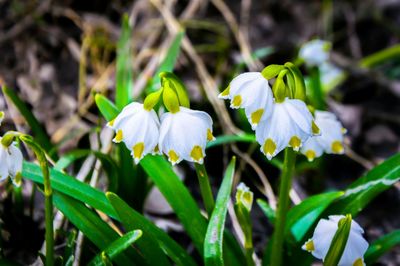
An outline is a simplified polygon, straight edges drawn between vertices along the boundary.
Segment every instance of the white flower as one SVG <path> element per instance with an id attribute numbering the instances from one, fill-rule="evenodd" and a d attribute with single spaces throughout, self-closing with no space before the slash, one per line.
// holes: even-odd
<path id="1" fill-rule="evenodd" d="M 15 185 L 20 185 L 19 181 L 16 177 L 22 173 L 22 168 L 23 156 L 21 151 L 17 148 L 16 143 L 12 143 L 9 147 L 3 146 L 5 145 L 0 144 L 0 181 L 4 181 L 8 176 L 10 176 Z M 0 136 L 0 143 L 2 138 Z"/>
<path id="2" fill-rule="evenodd" d="M 230 99 L 231 103 L 230 107 L 235 109 L 240 108 L 244 108 L 247 117 L 253 129 L 255 129 L 260 122 L 263 121 L 269 117 L 272 111 L 273 97 L 272 91 L 268 83 L 268 80 L 264 78 L 260 72 L 250 72 L 241 74 L 232 80 L 229 86 L 229 89 L 221 93 L 219 97 L 223 99 Z"/>
<path id="3" fill-rule="evenodd" d="M 340 215 L 329 216 L 329 220 L 321 219 L 318 223 L 316 227 L 312 238 L 305 243 L 302 248 L 307 251 L 311 252 L 316 258 L 324 260 L 331 244 L 331 242 L 338 228 L 338 222 L 346 216 Z M 358 266 L 365 265 L 363 258 L 364 254 L 368 248 L 368 244 L 361 234 L 365 233 L 356 221 L 352 220 L 351 227 L 347 242 L 341 258 L 338 265 L 341 266 Z"/>
<path id="4" fill-rule="evenodd" d="M 316 39 L 308 42 L 303 45 L 300 49 L 299 53 L 299 57 L 303 59 L 308 66 L 318 66 L 327 61 L 329 57 L 330 43 L 328 42 Z"/>
<path id="5" fill-rule="evenodd" d="M 337 154 L 344 154 L 343 135 L 346 131 L 338 120 L 336 116 L 332 113 L 325 111 L 318 111 L 318 109 L 315 113 L 315 122 L 321 131 L 321 135 L 312 137 L 307 140 L 301 148 L 301 152 L 311 161 L 315 158 L 321 156 L 323 152 Z"/>
<path id="6" fill-rule="evenodd" d="M 270 118 L 260 123 L 256 130 L 256 138 L 261 146 L 261 150 L 269 160 L 286 147 L 289 146 L 297 151 L 301 146 L 317 129 L 314 128 L 313 122 L 313 118 L 305 103 L 303 101 L 296 99 L 290 99 L 286 98 L 283 102 L 273 104 L 272 114 Z"/>
<path id="7" fill-rule="evenodd" d="M 213 140 L 212 129 L 212 119 L 207 113 L 193 110 L 180 106 L 178 112 L 174 113 L 169 112 L 162 115 L 161 120 L 159 147 L 161 151 L 168 156 L 169 160 L 172 164 L 176 164 L 183 160 L 195 162 L 202 164 L 205 156 L 205 148 L 207 141 Z"/>
<path id="8" fill-rule="evenodd" d="M 238 204 L 240 203 L 250 212 L 253 202 L 253 192 L 250 191 L 249 187 L 248 187 L 242 182 L 237 186 L 236 199 L 236 203 Z"/>
<path id="9" fill-rule="evenodd" d="M 325 62 L 320 65 L 320 76 L 321 82 L 324 87 L 328 87 L 337 84 L 337 82 L 343 78 L 345 74 L 343 70 L 328 62 Z"/>
<path id="10" fill-rule="evenodd" d="M 159 126 L 160 126 L 159 120 L 154 110 L 146 110 L 141 103 L 133 102 L 125 107 L 116 118 L 108 123 L 108 126 L 115 130 L 116 135 L 113 141 L 117 143 L 123 141 L 128 148 L 132 151 L 132 155 L 136 164 L 146 155 L 150 153 L 157 153 L 158 151 Z"/>

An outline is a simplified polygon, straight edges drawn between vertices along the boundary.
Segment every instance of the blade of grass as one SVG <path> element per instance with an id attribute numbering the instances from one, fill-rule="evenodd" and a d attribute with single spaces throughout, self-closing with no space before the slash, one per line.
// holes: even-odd
<path id="1" fill-rule="evenodd" d="M 117 47 L 117 52 L 116 75 L 116 105 L 120 110 L 125 106 L 131 101 L 132 95 L 133 84 L 132 77 L 132 57 L 130 43 L 131 36 L 132 30 L 129 24 L 129 17 L 125 13 L 122 19 L 122 24 L 121 35 L 118 42 Z"/>
<path id="2" fill-rule="evenodd" d="M 40 144 L 43 149 L 48 153 L 48 155 L 52 157 L 52 159 L 57 159 L 56 151 L 46 131 L 42 125 L 36 118 L 28 107 L 25 102 L 23 102 L 14 90 L 4 86 L 2 88 L 3 93 L 15 106 L 21 114 L 25 119 L 31 129 L 36 142 Z"/>
<path id="3" fill-rule="evenodd" d="M 367 265 L 372 265 L 383 255 L 391 249 L 396 246 L 400 245 L 400 230 L 396 230 L 384 236 L 383 236 L 377 240 L 373 242 L 372 242 L 365 255 L 364 256 L 365 261 Z"/>
<path id="4" fill-rule="evenodd" d="M 104 253 L 112 260 L 118 255 L 124 251 L 128 248 L 134 243 L 141 238 L 142 234 L 142 230 L 135 230 L 127 233 L 112 243 L 105 249 L 100 253 L 94 257 L 90 263 L 87 265 L 95 265 L 97 266 L 102 265 L 102 260 L 101 256 L 103 252 Z"/>
<path id="5" fill-rule="evenodd" d="M 223 240 L 225 223 L 228 206 L 229 198 L 231 193 L 234 174 L 235 168 L 235 162 L 236 160 L 234 156 L 231 161 L 226 170 L 225 175 L 223 180 L 217 197 L 216 204 L 215 208 L 211 216 L 206 235 L 205 239 L 204 252 L 204 257 L 205 265 L 220 265 L 220 266 L 224 265 L 223 254 Z"/>
<path id="6" fill-rule="evenodd" d="M 106 223 L 98 217 L 99 216 L 89 209 L 82 203 L 60 193 L 54 193 L 54 202 L 57 207 L 67 218 L 73 224 L 91 241 L 101 250 L 105 249 L 113 242 L 119 238 L 118 234 Z M 143 265 L 144 261 L 142 257 L 133 249 L 129 249 L 129 252 L 125 252 L 118 255 L 115 259 L 118 265 L 129 265 L 133 262 Z"/>
<path id="7" fill-rule="evenodd" d="M 164 71 L 171 72 L 173 71 L 175 65 L 179 55 L 181 42 L 183 37 L 185 33 L 184 31 L 181 31 L 176 34 L 175 38 L 171 44 L 166 55 L 166 56 L 160 65 L 157 71 L 154 75 L 150 84 L 146 89 L 147 94 L 158 90 L 160 86 L 160 79 L 159 74 Z"/>
<path id="8" fill-rule="evenodd" d="M 182 247 L 178 244 L 167 234 L 132 208 L 125 202 L 115 194 L 109 192 L 106 194 L 108 199 L 118 214 L 120 220 L 126 230 L 141 229 L 144 233 L 145 236 L 151 237 L 151 239 L 158 242 L 154 245 L 159 245 L 164 252 L 169 256 L 176 265 L 185 266 L 193 266 L 197 264 L 194 261 Z"/>

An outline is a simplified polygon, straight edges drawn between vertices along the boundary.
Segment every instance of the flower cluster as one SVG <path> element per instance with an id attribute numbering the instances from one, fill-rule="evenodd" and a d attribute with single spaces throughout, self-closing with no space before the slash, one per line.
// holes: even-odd
<path id="1" fill-rule="evenodd" d="M 335 234 L 338 229 L 338 222 L 346 216 L 340 215 L 333 215 L 329 216 L 329 220 L 321 219 L 318 223 L 313 234 L 312 238 L 305 243 L 302 248 L 307 251 L 312 253 L 312 255 L 319 259 L 325 260 L 327 254 Z M 368 247 L 368 242 L 363 237 L 364 230 L 360 227 L 358 223 L 352 220 L 349 235 L 341 258 L 338 264 L 340 266 L 349 266 L 347 265 L 360 266 L 365 265 L 363 257 Z"/>
<path id="2" fill-rule="evenodd" d="M 344 154 L 343 136 L 346 132 L 346 130 L 334 114 L 326 111 L 320 111 L 316 110 L 315 113 L 315 122 L 321 131 L 321 135 L 317 136 L 313 136 L 308 139 L 301 148 L 301 152 L 306 156 L 309 161 L 311 161 L 315 158 L 321 156 L 323 152 L 331 154 Z"/>
<path id="3" fill-rule="evenodd" d="M 177 88 L 176 80 L 167 79 L 164 75 L 163 87 L 158 91 L 149 95 L 143 103 L 134 102 L 126 106 L 116 118 L 107 124 L 117 133 L 113 141 L 117 143 L 124 142 L 128 149 L 130 149 L 135 162 L 138 163 L 146 154 L 160 154 L 164 153 L 173 165 L 185 160 L 202 164 L 205 156 L 205 149 L 207 142 L 213 140 L 212 129 L 212 119 L 208 114 L 202 111 L 191 110 L 188 106 L 188 100 L 186 94 Z M 153 108 L 158 102 L 161 97 L 163 94 L 163 102 L 169 112 L 163 113 L 159 119 Z M 183 102 L 187 107 L 181 105 Z"/>
<path id="4" fill-rule="evenodd" d="M 21 150 L 17 146 L 15 142 L 8 144 L 4 142 L 2 137 L 0 137 L 0 183 L 8 178 L 9 176 L 15 185 L 20 185 L 20 178 L 18 178 L 22 172 L 22 168 L 23 156 Z M 0 126 L 4 116 L 4 113 L 0 111 Z"/>
<path id="5" fill-rule="evenodd" d="M 261 150 L 269 160 L 285 148 L 289 146 L 298 151 L 305 142 L 312 136 L 319 133 L 319 130 L 313 121 L 313 116 L 302 99 L 293 98 L 293 91 L 288 91 L 285 85 L 280 78 L 285 75 L 291 75 L 291 78 L 298 73 L 294 71 L 289 73 L 284 69 L 279 69 L 279 75 L 275 82 L 273 89 L 269 86 L 268 81 L 263 73 L 255 72 L 243 73 L 232 80 L 228 88 L 219 95 L 220 98 L 230 100 L 232 108 L 243 108 L 252 127 L 256 134 L 256 139 L 261 146 Z"/>

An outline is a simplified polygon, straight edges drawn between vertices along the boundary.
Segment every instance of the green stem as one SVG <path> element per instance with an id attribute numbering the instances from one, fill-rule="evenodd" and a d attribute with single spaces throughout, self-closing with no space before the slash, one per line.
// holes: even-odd
<path id="1" fill-rule="evenodd" d="M 281 173 L 280 182 L 279 196 L 277 209 L 276 214 L 275 227 L 274 232 L 272 238 L 271 261 L 271 266 L 278 266 L 282 265 L 283 244 L 284 236 L 284 232 L 287 212 L 289 207 L 289 194 L 292 182 L 292 178 L 296 157 L 296 153 L 290 148 L 286 148 L 285 153 L 284 165 Z"/>
<path id="2" fill-rule="evenodd" d="M 244 243 L 245 250 L 245 254 L 246 258 L 247 266 L 254 266 L 255 264 L 253 259 L 253 255 L 254 251 L 252 240 L 251 237 L 249 240 L 246 236 L 245 241 L 245 245 Z"/>
<path id="3" fill-rule="evenodd" d="M 319 68 L 315 67 L 310 70 L 310 72 L 312 93 L 311 96 L 313 104 L 316 109 L 322 110 L 326 110 L 326 105 L 324 97 L 324 91 L 323 91 L 320 77 L 320 73 Z"/>
<path id="4" fill-rule="evenodd" d="M 205 208 L 208 214 L 208 218 L 209 216 L 210 218 L 215 205 L 215 203 L 211 188 L 209 181 L 209 178 L 205 167 L 204 164 L 201 164 L 195 163 L 196 174 L 197 174 L 199 182 L 202 197 L 204 205 Z"/>
<path id="5" fill-rule="evenodd" d="M 46 256 L 46 266 L 54 266 L 54 243 L 53 220 L 53 207 L 52 192 L 48 162 L 44 152 L 42 148 L 35 142 L 31 136 L 27 135 L 20 135 L 20 140 L 22 141 L 33 150 L 41 167 L 44 180 L 44 185 L 45 207 L 45 226 Z"/>

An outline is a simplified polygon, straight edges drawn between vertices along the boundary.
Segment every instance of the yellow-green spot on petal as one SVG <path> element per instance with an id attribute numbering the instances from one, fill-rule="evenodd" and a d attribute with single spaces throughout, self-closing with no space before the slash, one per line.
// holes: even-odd
<path id="1" fill-rule="evenodd" d="M 264 109 L 258 109 L 258 110 L 252 113 L 251 116 L 251 120 L 252 124 L 257 124 L 259 123 L 264 112 Z"/>
<path id="2" fill-rule="evenodd" d="M 312 132 L 314 135 L 318 135 L 320 134 L 320 130 L 318 126 L 316 125 L 314 121 L 312 121 Z"/>
<path id="3" fill-rule="evenodd" d="M 141 142 L 136 144 L 132 147 L 133 153 L 133 157 L 136 159 L 140 159 L 142 156 L 144 149 L 144 144 L 145 143 Z"/>
<path id="4" fill-rule="evenodd" d="M 197 146 L 194 146 L 192 150 L 190 155 L 193 159 L 194 161 L 199 162 L 204 158 L 203 151 L 202 153 L 202 148 L 200 146 L 196 145 Z"/>
<path id="5" fill-rule="evenodd" d="M 314 251 L 315 249 L 314 245 L 313 240 L 309 240 L 309 241 L 305 243 L 305 249 L 310 252 Z"/>
<path id="6" fill-rule="evenodd" d="M 313 150 L 307 150 L 305 153 L 305 155 L 310 163 L 312 161 L 315 159 L 316 155 L 315 151 Z"/>
<path id="7" fill-rule="evenodd" d="M 242 102 L 242 97 L 240 95 L 236 95 L 236 97 L 235 95 L 231 103 L 233 107 L 237 107 L 236 108 L 240 107 L 240 106 Z"/>
<path id="8" fill-rule="evenodd" d="M 332 142 L 331 146 L 332 152 L 338 154 L 342 154 L 344 150 L 344 148 L 341 142 L 339 141 L 336 141 Z"/>
<path id="9" fill-rule="evenodd" d="M 179 159 L 179 157 L 174 150 L 170 150 L 168 153 L 169 160 L 173 163 L 177 162 Z"/>
<path id="10" fill-rule="evenodd" d="M 207 129 L 207 141 L 211 141 L 215 139 L 213 135 L 211 130 L 209 129 Z"/>
<path id="11" fill-rule="evenodd" d="M 264 144 L 263 146 L 263 150 L 265 154 L 270 155 L 272 156 L 274 153 L 276 149 L 276 145 L 274 141 L 271 139 L 267 139 Z"/>
<path id="12" fill-rule="evenodd" d="M 117 143 L 122 141 L 123 139 L 123 134 L 121 129 L 119 129 L 118 131 L 117 129 L 116 137 L 115 135 L 114 141 L 117 142 Z"/>
<path id="13" fill-rule="evenodd" d="M 228 86 L 225 90 L 221 92 L 219 96 L 221 97 L 225 97 L 229 96 L 230 90 L 230 86 Z"/>
<path id="14" fill-rule="evenodd" d="M 293 149 L 297 151 L 301 145 L 301 141 L 299 137 L 295 136 L 294 136 L 290 139 L 289 144 L 289 146 L 293 148 Z"/>
<path id="15" fill-rule="evenodd" d="M 158 144 L 157 144 L 154 149 L 153 152 L 155 153 L 159 153 L 159 149 Z"/>
<path id="16" fill-rule="evenodd" d="M 341 133 L 344 134 L 348 133 L 347 132 L 347 129 L 342 127 L 341 129 Z"/>
<path id="17" fill-rule="evenodd" d="M 114 119 L 110 121 L 109 120 L 108 124 L 111 128 L 114 124 L 115 122 L 115 119 Z"/>
<path id="18" fill-rule="evenodd" d="M 364 265 L 363 260 L 362 258 L 358 258 L 355 262 L 354 260 L 353 266 L 363 266 Z"/>

